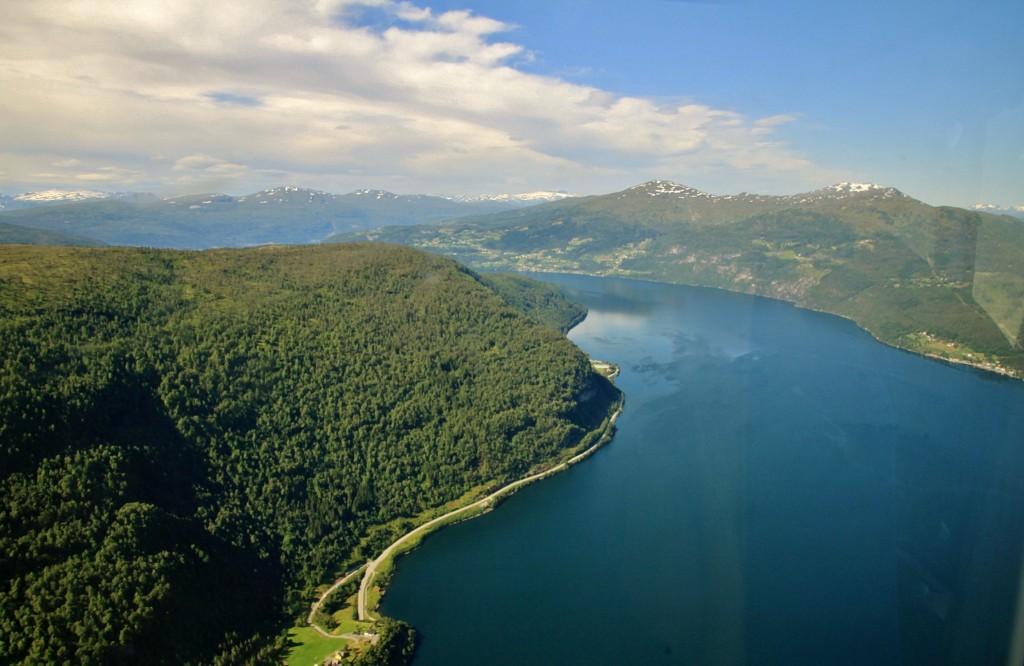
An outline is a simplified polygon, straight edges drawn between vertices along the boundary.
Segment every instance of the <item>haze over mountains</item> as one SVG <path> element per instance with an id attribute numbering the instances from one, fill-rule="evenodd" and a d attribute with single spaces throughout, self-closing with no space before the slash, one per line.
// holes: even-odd
<path id="1" fill-rule="evenodd" d="M 216 193 L 201 194 L 159 199 L 150 194 L 55 190 L 0 198 L 0 222 L 29 228 L 86 237 L 109 244 L 193 249 L 268 244 L 303 244 L 321 241 L 333 234 L 391 225 L 416 224 L 495 212 L 570 196 L 563 193 L 538 192 L 520 195 L 507 194 L 451 198 L 429 195 L 399 195 L 379 190 L 364 189 L 341 195 L 294 187 L 281 187 L 239 197 Z"/>
<path id="2" fill-rule="evenodd" d="M 786 197 L 752 194 L 715 195 L 667 180 L 656 180 L 603 196 L 571 197 L 562 193 L 451 198 L 362 190 L 341 195 L 287 186 L 239 197 L 215 193 L 156 200 L 71 193 L 72 204 L 35 206 L 0 212 L 0 241 L 71 245 L 91 242 L 191 249 L 368 240 L 411 245 L 450 256 L 483 270 L 558 271 L 620 276 L 720 288 L 768 296 L 851 317 L 881 339 L 898 346 L 1017 374 L 1024 372 L 1024 261 L 1024 225 L 1019 218 L 982 211 L 931 206 L 886 185 L 846 182 Z M 20 199 L 54 202 L 58 195 Z"/>

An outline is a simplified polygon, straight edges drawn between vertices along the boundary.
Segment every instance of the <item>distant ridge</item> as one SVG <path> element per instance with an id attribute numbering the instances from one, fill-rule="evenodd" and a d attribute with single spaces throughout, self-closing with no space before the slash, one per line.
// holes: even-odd
<path id="1" fill-rule="evenodd" d="M 35 229 L 94 238 L 109 244 L 191 249 L 278 244 L 306 244 L 320 242 L 335 234 L 383 226 L 418 224 L 496 212 L 530 205 L 514 196 L 459 200 L 430 195 L 400 195 L 382 190 L 362 189 L 343 195 L 292 186 L 283 186 L 237 197 L 221 193 L 202 193 L 158 199 L 149 194 L 84 192 L 45 195 L 30 200 L 23 195 L 1 199 L 0 221 Z"/>
<path id="2" fill-rule="evenodd" d="M 735 195 L 716 195 L 707 193 L 688 186 L 665 180 L 653 180 L 629 188 L 617 195 L 621 198 L 639 194 L 654 197 L 671 197 L 681 199 L 695 199 L 713 202 L 723 202 L 740 200 L 760 202 L 770 202 L 783 205 L 829 201 L 858 197 L 883 198 L 907 197 L 898 189 L 871 183 L 854 183 L 848 182 L 840 183 L 802 194 L 788 195 L 765 195 L 749 194 L 745 192 Z"/>
<path id="3" fill-rule="evenodd" d="M 527 205 L 537 203 L 556 201 L 576 196 L 563 192 L 540 191 L 536 192 L 517 194 L 497 194 L 491 195 L 457 196 L 445 197 L 452 200 L 469 203 L 490 202 L 521 204 Z"/>
<path id="4" fill-rule="evenodd" d="M 993 204 L 974 204 L 970 209 L 996 214 L 1005 215 L 1009 215 L 1024 219 L 1024 205 L 1012 206 L 1008 208 L 1003 207 Z"/>
<path id="5" fill-rule="evenodd" d="M 7 244 L 31 245 L 68 246 L 96 247 L 105 245 L 105 243 L 87 237 L 29 228 L 0 222 L 0 245 Z"/>
<path id="6" fill-rule="evenodd" d="M 136 202 L 150 202 L 158 200 L 156 196 L 148 193 L 128 192 L 108 192 L 93 190 L 78 190 L 49 189 L 10 196 L 0 194 L 0 210 L 14 210 L 42 206 L 49 206 L 92 201 L 103 201 L 112 200 Z"/>

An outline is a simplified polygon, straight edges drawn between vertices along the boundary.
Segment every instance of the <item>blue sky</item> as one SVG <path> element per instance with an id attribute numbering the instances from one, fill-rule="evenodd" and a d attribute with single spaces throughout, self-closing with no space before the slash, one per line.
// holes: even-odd
<path id="1" fill-rule="evenodd" d="M 0 43 L 0 110 L 0 192 L 12 193 L 55 187 L 170 192 L 222 191 L 238 194 L 286 183 L 343 193 L 368 186 L 403 193 L 465 194 L 562 190 L 583 195 L 615 191 L 652 178 L 666 178 L 721 195 L 739 191 L 790 194 L 847 180 L 879 182 L 934 204 L 1024 204 L 1024 53 L 1019 46 L 1024 3 L 1012 1 L 827 3 L 791 0 L 449 1 L 254 0 L 249 2 L 40 0 L 8 4 Z"/>

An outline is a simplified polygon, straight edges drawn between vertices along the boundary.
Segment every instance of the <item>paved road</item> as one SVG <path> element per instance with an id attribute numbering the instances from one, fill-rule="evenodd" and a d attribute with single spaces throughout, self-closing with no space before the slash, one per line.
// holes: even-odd
<path id="1" fill-rule="evenodd" d="M 603 435 L 598 443 L 567 461 L 547 470 L 521 479 L 503 487 L 482 499 L 463 507 L 456 509 L 415 528 L 392 543 L 375 559 L 368 563 L 359 590 L 357 607 L 359 620 L 370 621 L 378 619 L 371 617 L 366 607 L 366 594 L 373 581 L 378 566 L 410 538 L 429 530 L 440 522 L 457 515 L 475 508 L 489 506 L 499 497 L 527 484 L 563 470 L 588 456 L 606 442 Z M 608 427 L 609 432 L 622 410 L 622 404 L 612 417 Z"/>
<path id="2" fill-rule="evenodd" d="M 351 580 L 359 574 L 366 566 L 366 563 L 348 573 L 344 576 L 333 583 L 331 587 L 322 594 L 317 601 L 312 604 L 310 612 L 307 618 L 307 624 L 313 628 L 323 636 L 330 638 L 339 638 L 352 637 L 349 635 L 345 635 L 341 636 L 330 634 L 314 623 L 314 616 L 326 598 L 338 588 Z"/>

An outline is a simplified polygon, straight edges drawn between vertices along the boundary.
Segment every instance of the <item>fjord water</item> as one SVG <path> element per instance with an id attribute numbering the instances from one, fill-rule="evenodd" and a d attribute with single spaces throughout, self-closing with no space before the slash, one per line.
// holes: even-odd
<path id="1" fill-rule="evenodd" d="M 488 516 L 441 531 L 402 561 L 381 609 L 420 630 L 417 664 L 1020 664 L 1017 612 L 1024 533 L 1024 384 L 884 347 L 848 321 L 764 299 L 713 290 L 578 276 L 543 276 L 589 307 L 590 315 L 570 336 L 593 357 L 619 364 L 627 403 L 614 441 L 578 467 L 521 491 Z"/>

